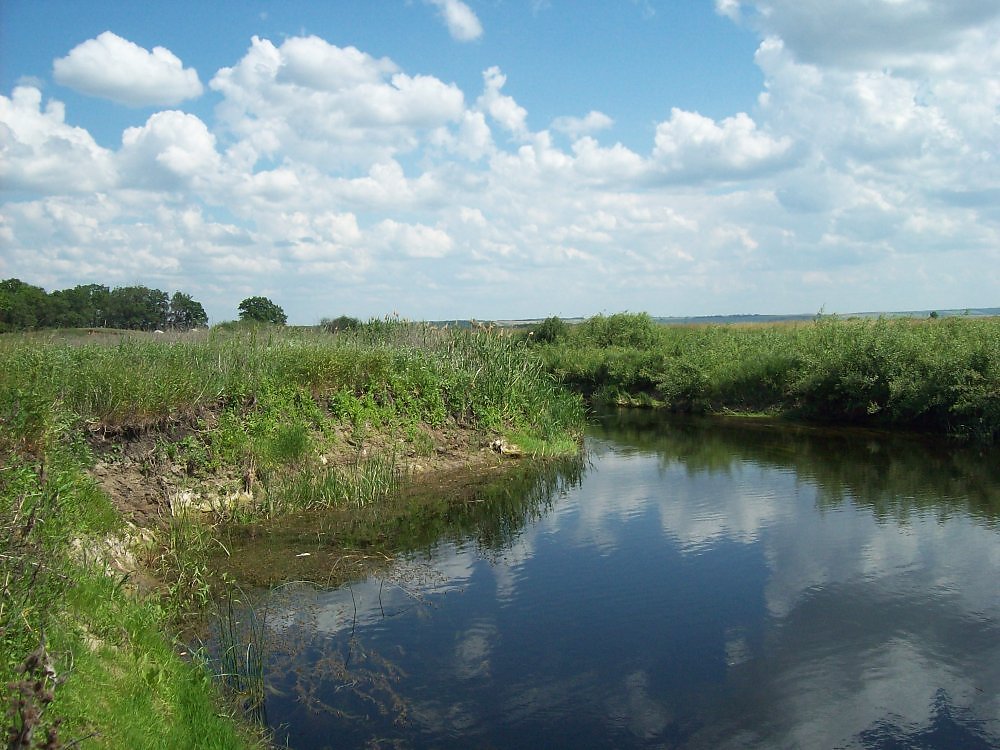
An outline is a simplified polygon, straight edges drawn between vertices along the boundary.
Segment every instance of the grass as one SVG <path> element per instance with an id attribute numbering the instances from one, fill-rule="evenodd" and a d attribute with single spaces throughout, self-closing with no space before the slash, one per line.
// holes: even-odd
<path id="1" fill-rule="evenodd" d="M 905 319 L 845 320 L 824 316 L 812 323 L 744 326 L 657 326 L 645 315 L 622 314 L 585 321 L 554 342 L 538 346 L 548 368 L 559 381 L 597 401 L 631 405 L 658 406 L 686 413 L 782 414 L 815 421 L 936 432 L 993 443 L 1000 434 L 1000 319 L 956 318 L 917 321 Z"/>
<path id="2" fill-rule="evenodd" d="M 88 335 L 4 335 L 0 340 L 0 678 L 9 732 L 22 746 L 137 747 L 250 747 L 263 744 L 260 735 L 236 718 L 259 691 L 253 679 L 261 654 L 237 655 L 238 630 L 232 620 L 221 672 L 242 706 L 224 700 L 209 670 L 196 658 L 182 655 L 172 633 L 212 603 L 218 578 L 206 562 L 218 541 L 211 529 L 188 514 L 171 519 L 139 553 L 159 580 L 159 588 L 144 595 L 107 555 L 78 552 L 101 549 L 101 540 L 116 538 L 125 547 L 124 520 L 89 472 L 97 449 L 116 471 L 135 471 L 140 482 L 157 482 L 169 473 L 173 488 L 196 494 L 209 484 L 221 495 L 243 499 L 226 510 L 230 521 L 247 522 L 304 508 L 329 508 L 389 524 L 399 515 L 378 510 L 399 493 L 404 480 L 399 451 L 423 458 L 435 455 L 435 435 L 444 428 L 515 440 L 529 453 L 547 455 L 578 451 L 583 422 L 583 401 L 560 387 L 525 342 L 492 329 L 446 330 L 389 319 L 338 333 L 232 326 L 205 335 L 162 337 L 116 335 L 94 344 Z M 328 461 L 327 455 L 353 455 L 350 461 Z"/>

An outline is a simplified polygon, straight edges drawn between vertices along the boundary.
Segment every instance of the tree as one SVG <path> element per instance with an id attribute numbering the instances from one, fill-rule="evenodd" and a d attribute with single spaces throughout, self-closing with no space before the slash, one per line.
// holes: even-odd
<path id="1" fill-rule="evenodd" d="M 50 297 L 59 311 L 57 321 L 53 324 L 62 327 L 100 327 L 106 325 L 106 314 L 110 292 L 107 286 L 96 284 L 86 284 L 63 290 L 57 290 L 50 293 Z"/>
<path id="2" fill-rule="evenodd" d="M 171 297 L 167 318 L 167 324 L 172 327 L 188 329 L 200 326 L 207 326 L 208 318 L 202 304 L 194 300 L 191 296 L 178 291 Z"/>
<path id="3" fill-rule="evenodd" d="M 115 328 L 150 330 L 166 327 L 169 304 L 166 292 L 141 286 L 122 287 L 112 290 L 108 298 L 107 325 Z"/>
<path id="4" fill-rule="evenodd" d="M 243 300 L 238 307 L 240 319 L 244 321 L 250 321 L 283 325 L 287 322 L 287 317 L 282 309 L 268 298 L 260 296 L 254 296 Z"/>
<path id="5" fill-rule="evenodd" d="M 0 332 L 23 330 L 45 326 L 51 316 L 48 296 L 44 289 L 21 281 L 15 277 L 0 282 Z"/>

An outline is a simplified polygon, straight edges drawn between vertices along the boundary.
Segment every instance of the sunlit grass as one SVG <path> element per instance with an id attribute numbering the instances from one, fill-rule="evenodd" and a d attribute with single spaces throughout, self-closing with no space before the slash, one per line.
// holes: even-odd
<path id="1" fill-rule="evenodd" d="M 586 322 L 572 330 L 562 341 L 540 348 L 550 371 L 563 383 L 599 400 L 630 404 L 662 405 L 678 411 L 703 412 L 791 413 L 810 419 L 934 431 L 993 440 L 1000 434 L 1000 320 L 955 318 L 920 321 L 906 319 L 844 320 L 824 317 L 812 323 L 742 326 L 659 326 L 651 340 L 647 321 L 619 319 L 618 328 L 636 325 L 637 335 L 595 336 Z M 642 346 L 616 344 L 634 339 L 647 342 Z"/>

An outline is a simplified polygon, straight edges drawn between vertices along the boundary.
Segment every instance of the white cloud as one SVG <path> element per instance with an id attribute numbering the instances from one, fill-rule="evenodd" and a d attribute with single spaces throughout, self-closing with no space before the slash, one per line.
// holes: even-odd
<path id="1" fill-rule="evenodd" d="M 463 42 L 473 41 L 481 37 L 483 33 L 483 28 L 478 18 L 468 5 L 460 0 L 428 0 L 432 5 L 436 6 L 451 35 L 455 40 Z"/>
<path id="2" fill-rule="evenodd" d="M 909 0 L 873 2 L 866 0 L 742 0 L 742 4 L 755 7 L 757 22 L 769 33 L 780 37 L 799 61 L 840 67 L 873 69 L 881 65 L 909 65 L 953 49 L 962 35 L 1000 17 L 1000 8 L 994 0 Z M 732 0 L 717 0 L 717 7 L 725 11 L 740 3 Z"/>
<path id="3" fill-rule="evenodd" d="M 201 120 L 193 115 L 171 110 L 154 113 L 142 127 L 132 127 L 124 131 L 119 159 L 125 184 L 170 190 L 186 185 L 210 182 L 219 170 L 221 160 L 215 148 L 215 138 Z"/>
<path id="4" fill-rule="evenodd" d="M 477 102 L 477 106 L 505 129 L 515 136 L 522 137 L 527 136 L 527 111 L 522 107 L 511 97 L 500 93 L 506 82 L 506 77 L 497 66 L 493 66 L 483 72 L 484 86 L 484 91 Z"/>
<path id="5" fill-rule="evenodd" d="M 398 67 L 388 58 L 377 59 L 352 47 L 341 48 L 330 44 L 315 36 L 290 38 L 280 48 L 278 80 L 321 91 L 330 91 L 367 84 L 378 85 L 384 77 L 398 72 Z"/>
<path id="6" fill-rule="evenodd" d="M 0 182 L 4 190 L 25 190 L 46 193 L 63 193 L 86 192 L 110 188 L 117 181 L 112 153 L 99 146 L 85 129 L 65 124 L 65 107 L 60 101 L 50 99 L 42 110 L 42 93 L 35 87 L 14 88 L 11 98 L 0 95 Z"/>
<path id="7" fill-rule="evenodd" d="M 210 314 L 231 318 L 238 296 L 265 284 L 284 300 L 292 319 L 310 323 L 337 311 L 379 315 L 396 308 L 413 317 L 573 315 L 628 308 L 660 313 L 773 312 L 990 304 L 998 290 L 989 270 L 1000 263 L 1000 181 L 996 167 L 1000 128 L 1000 18 L 971 26 L 939 8 L 944 28 L 927 51 L 900 40 L 828 61 L 817 54 L 808 60 L 780 33 L 803 20 L 785 2 L 716 2 L 716 10 L 762 33 L 755 61 L 765 78 L 755 109 L 715 119 L 676 107 L 644 147 L 600 143 L 597 136 L 613 124 L 610 114 L 579 107 L 586 115 L 548 118 L 552 130 L 531 131 L 528 110 L 506 92 L 507 78 L 498 66 L 485 69 L 480 94 L 390 60 L 308 35 L 273 42 L 255 37 L 243 57 L 217 72 L 210 84 L 220 99 L 213 118 L 163 110 L 123 133 L 120 148 L 103 148 L 36 87 L 20 87 L 0 102 L 0 178 L 9 200 L 0 210 L 5 273 L 43 281 L 56 287 L 96 279 L 192 279 L 176 287 L 211 291 Z M 850 1 L 861 23 L 885 18 L 884 2 L 862 7 Z M 211 287 L 207 279 L 222 272 L 238 281 Z M 328 310 L 331 285 L 336 288 L 339 311 Z M 158 253 L 159 261 L 132 265 L 132 259 Z"/>
<path id="8" fill-rule="evenodd" d="M 602 130 L 610 128 L 614 123 L 613 119 L 604 113 L 592 110 L 584 118 L 570 117 L 560 117 L 553 121 L 552 128 L 567 135 L 573 139 Z"/>
<path id="9" fill-rule="evenodd" d="M 715 0 L 715 6 L 716 12 L 729 18 L 734 21 L 740 20 L 741 4 L 741 0 Z"/>
<path id="10" fill-rule="evenodd" d="M 759 130 L 755 122 L 746 113 L 739 113 L 718 123 L 697 113 L 672 108 L 670 120 L 660 123 L 656 129 L 653 157 L 658 167 L 669 177 L 681 176 L 688 179 L 713 178 L 730 178 L 745 174 L 754 174 L 785 165 L 792 150 L 792 140 L 786 137 L 773 137 Z"/>
<path id="11" fill-rule="evenodd" d="M 418 224 L 407 224 L 388 219 L 379 223 L 374 229 L 374 233 L 382 245 L 392 252 L 419 259 L 442 258 L 452 250 L 454 243 L 449 234 L 441 229 Z"/>
<path id="12" fill-rule="evenodd" d="M 464 114 L 464 96 L 457 87 L 430 76 L 404 74 L 389 59 L 377 59 L 352 48 L 342 49 L 315 37 L 287 39 L 280 47 L 254 36 L 250 49 L 235 67 L 220 69 L 209 85 L 225 97 L 217 112 L 221 124 L 244 142 L 249 152 L 269 159 L 279 154 L 331 168 L 383 160 L 418 147 L 423 131 L 458 121 Z"/>
<path id="13" fill-rule="evenodd" d="M 56 59 L 53 64 L 53 73 L 57 82 L 85 94 L 108 99 L 128 106 L 175 105 L 184 100 L 200 96 L 203 90 L 196 71 L 191 68 L 184 68 L 181 60 L 168 49 L 157 46 L 151 52 L 109 31 L 105 31 L 94 39 L 87 40 L 73 48 L 66 57 Z"/>

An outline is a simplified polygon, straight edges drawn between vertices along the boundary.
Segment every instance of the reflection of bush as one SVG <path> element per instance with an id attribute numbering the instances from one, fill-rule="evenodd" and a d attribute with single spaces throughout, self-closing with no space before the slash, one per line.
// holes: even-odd
<path id="1" fill-rule="evenodd" d="M 401 512 L 387 530 L 384 517 L 380 521 L 384 541 L 395 551 L 411 551 L 428 550 L 442 541 L 462 542 L 473 538 L 484 550 L 499 551 L 509 547 L 528 523 L 543 516 L 551 507 L 560 493 L 580 482 L 584 472 L 584 460 L 580 455 L 538 463 L 529 462 L 508 468 L 497 481 L 467 485 L 463 488 L 440 490 L 417 490 L 403 498 Z"/>
<path id="2" fill-rule="evenodd" d="M 659 455 L 664 462 L 682 464 L 691 472 L 724 472 L 747 460 L 765 467 L 794 470 L 801 480 L 815 482 L 822 506 L 833 506 L 848 501 L 871 509 L 878 517 L 904 518 L 914 513 L 966 513 L 993 526 L 1000 517 L 1000 451 L 902 436 L 851 430 L 822 430 L 778 424 L 773 421 L 676 417 L 654 412 L 618 411 L 603 415 L 592 432 Z"/>

